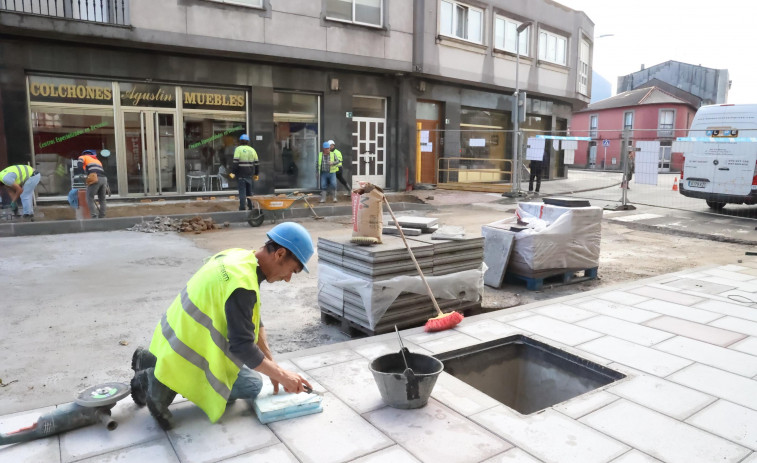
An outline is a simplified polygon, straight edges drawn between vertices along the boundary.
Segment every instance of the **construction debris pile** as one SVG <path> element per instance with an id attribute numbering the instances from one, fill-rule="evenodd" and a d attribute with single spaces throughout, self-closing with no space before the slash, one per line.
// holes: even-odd
<path id="1" fill-rule="evenodd" d="M 197 216 L 192 218 L 178 219 L 174 219 L 164 216 L 157 216 L 150 222 L 144 222 L 136 224 L 132 227 L 128 228 L 129 231 L 137 231 L 149 233 L 175 231 L 182 232 L 191 232 L 198 234 L 204 231 L 225 228 L 229 228 L 229 223 L 220 224 L 216 224 L 212 218 L 204 218 Z"/>
<path id="2" fill-rule="evenodd" d="M 400 237 L 384 234 L 382 244 L 363 246 L 350 242 L 349 236 L 318 240 L 319 277 L 318 301 L 322 314 L 334 318 L 363 333 L 371 335 L 392 331 L 395 324 L 400 328 L 420 326 L 436 314 L 431 301 L 412 261 Z M 468 235 L 454 240 L 432 240 L 431 232 L 436 229 L 434 222 L 415 217 L 412 221 L 407 218 L 397 218 L 405 231 L 413 220 L 426 231 L 422 235 L 408 237 L 408 241 L 442 311 L 474 312 L 480 310 L 483 287 L 483 238 Z"/>

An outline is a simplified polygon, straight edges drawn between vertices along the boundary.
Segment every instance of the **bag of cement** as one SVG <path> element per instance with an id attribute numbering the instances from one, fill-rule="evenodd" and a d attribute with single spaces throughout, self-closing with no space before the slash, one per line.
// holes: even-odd
<path id="1" fill-rule="evenodd" d="M 366 182 L 360 182 L 360 187 L 352 191 L 352 216 L 353 230 L 351 242 L 364 245 L 377 244 L 382 243 L 381 237 L 383 228 L 383 206 L 384 194 L 382 189 L 376 186 Z"/>

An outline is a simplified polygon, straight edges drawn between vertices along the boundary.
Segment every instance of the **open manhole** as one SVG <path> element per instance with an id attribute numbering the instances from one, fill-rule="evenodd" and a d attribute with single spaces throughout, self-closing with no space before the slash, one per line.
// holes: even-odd
<path id="1" fill-rule="evenodd" d="M 446 372 L 524 415 L 533 413 L 606 385 L 625 377 L 625 375 L 603 366 L 522 335 L 516 335 L 469 347 L 436 355 L 443 363 Z"/>

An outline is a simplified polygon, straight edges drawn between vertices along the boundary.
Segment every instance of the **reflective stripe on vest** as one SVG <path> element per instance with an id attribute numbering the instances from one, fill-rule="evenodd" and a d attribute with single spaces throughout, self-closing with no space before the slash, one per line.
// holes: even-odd
<path id="1" fill-rule="evenodd" d="M 253 148 L 248 145 L 240 145 L 235 149 L 234 154 L 234 160 L 237 161 L 240 167 L 252 167 L 255 162 L 258 162 L 258 156 L 256 152 Z"/>
<path id="2" fill-rule="evenodd" d="M 155 377 L 162 383 L 199 406 L 214 423 L 224 412 L 231 389 L 243 364 L 230 351 L 224 304 L 233 291 L 239 288 L 255 291 L 257 296 L 251 319 L 255 329 L 255 343 L 258 339 L 260 322 L 260 308 L 259 285 L 257 278 L 257 261 L 252 250 L 231 249 L 212 256 L 189 281 L 186 288 L 177 296 L 156 328 L 149 349 L 158 359 L 155 369 Z"/>
<path id="3" fill-rule="evenodd" d="M 323 152 L 319 152 L 318 165 L 318 171 L 320 172 L 324 172 L 322 169 Z M 334 152 L 330 152 L 329 155 L 329 161 L 335 164 L 338 160 L 335 155 Z M 334 173 L 338 171 L 339 169 L 338 165 L 332 164 L 329 170 L 329 173 Z"/>
<path id="4" fill-rule="evenodd" d="M 12 165 L 1 171 L 0 172 L 0 181 L 9 173 L 16 173 L 16 179 L 14 183 L 23 186 L 27 179 L 32 175 L 34 171 L 32 167 L 25 165 Z"/>
<path id="5" fill-rule="evenodd" d="M 92 173 L 102 174 L 104 177 L 104 169 L 101 162 L 95 157 L 90 155 L 84 155 L 79 157 L 79 160 L 84 164 L 83 168 L 87 174 Z"/>

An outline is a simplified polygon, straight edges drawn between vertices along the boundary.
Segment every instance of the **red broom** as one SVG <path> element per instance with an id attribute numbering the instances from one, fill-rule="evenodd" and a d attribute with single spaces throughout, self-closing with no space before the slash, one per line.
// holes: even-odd
<path id="1" fill-rule="evenodd" d="M 442 312 L 439 306 L 409 245 L 407 242 L 399 222 L 394 215 L 392 211 L 386 196 L 383 197 L 391 216 L 394 221 L 405 246 L 422 280 L 426 287 L 429 296 L 438 315 L 428 320 L 425 325 L 425 331 L 430 332 L 442 331 L 453 328 L 463 320 L 463 315 L 455 311 L 446 314 Z"/>

